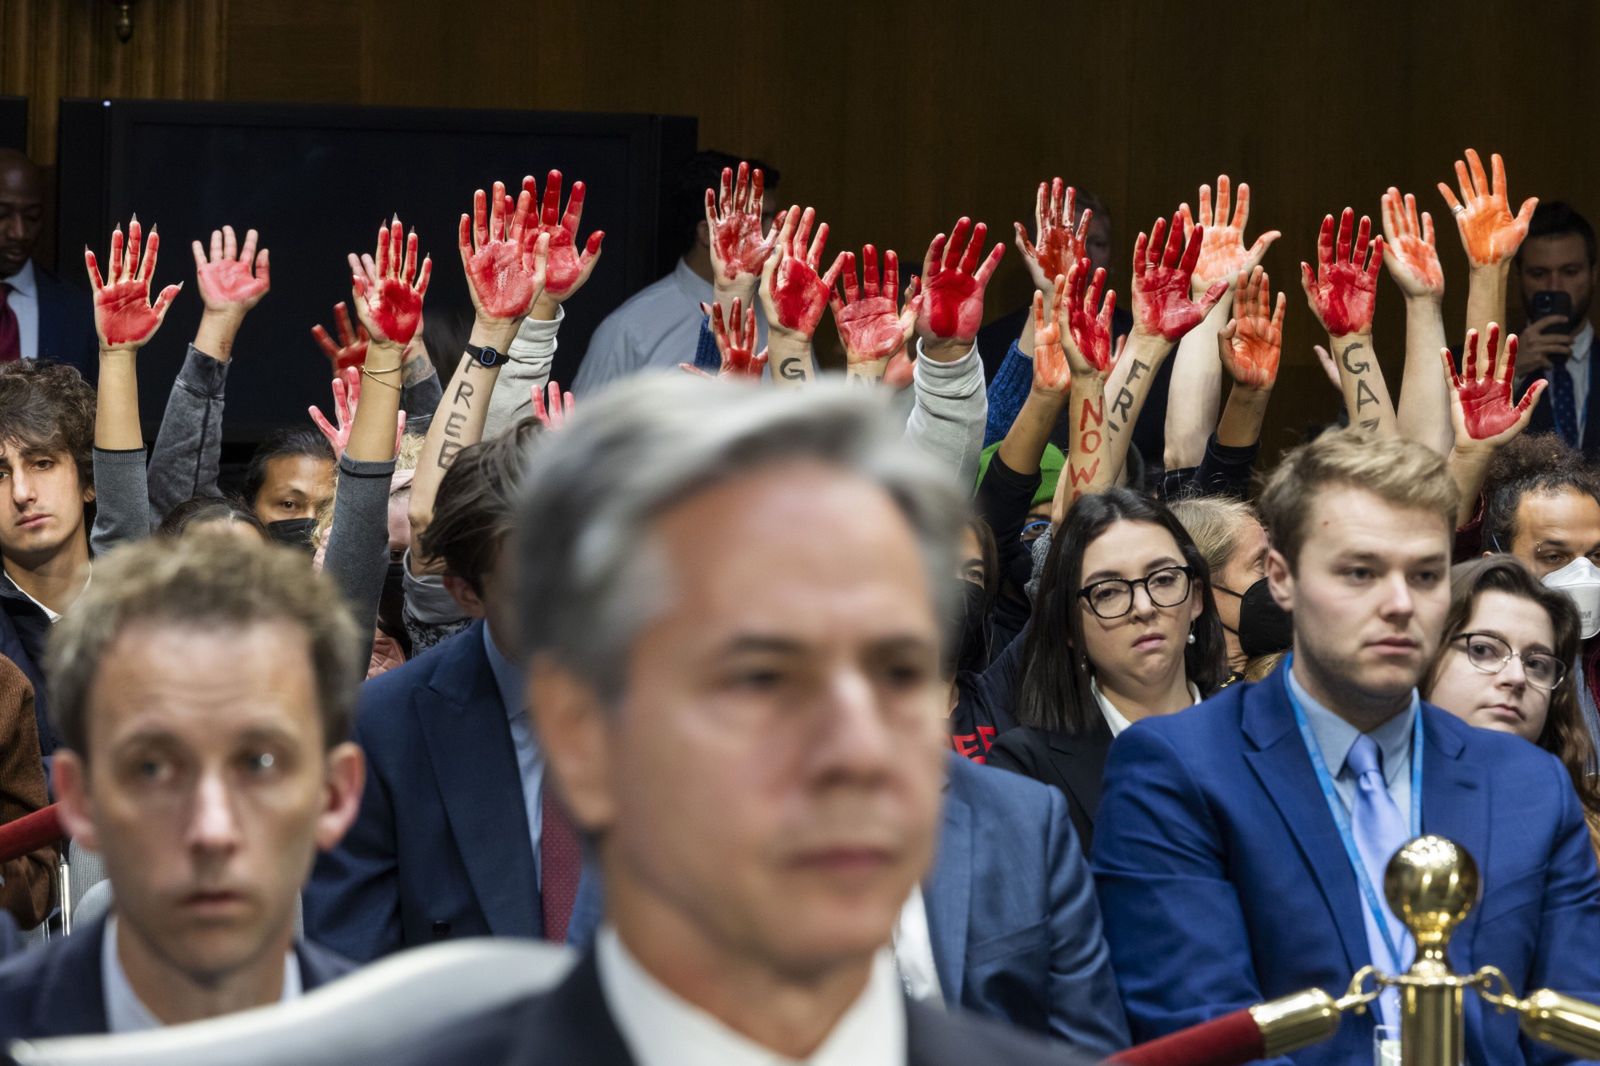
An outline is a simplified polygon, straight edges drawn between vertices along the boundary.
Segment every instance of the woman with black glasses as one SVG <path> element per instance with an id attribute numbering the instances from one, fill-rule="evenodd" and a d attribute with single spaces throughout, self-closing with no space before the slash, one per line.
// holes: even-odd
<path id="1" fill-rule="evenodd" d="M 1514 733 L 1555 754 L 1567 768 L 1585 812 L 1592 844 L 1600 854 L 1600 786 L 1595 779 L 1595 751 L 1580 713 L 1571 669 L 1579 650 L 1579 618 L 1570 598 L 1539 583 L 1519 560 L 1508 555 L 1493 555 L 1454 566 L 1451 578 L 1452 600 L 1439 650 L 1425 675 L 1425 698 L 1474 726 Z"/>
<path id="2" fill-rule="evenodd" d="M 1223 631 L 1207 587 L 1210 579 L 1206 562 L 1181 524 L 1162 504 L 1123 488 L 1078 499 L 1053 537 L 1025 644 L 1016 715 L 1021 727 L 1001 735 L 990 750 L 988 762 L 1058 786 L 1069 798 L 1073 820 L 1086 853 L 1089 849 L 1107 751 L 1113 738 L 1137 719 L 1179 711 L 1213 693 L 1226 673 Z"/>

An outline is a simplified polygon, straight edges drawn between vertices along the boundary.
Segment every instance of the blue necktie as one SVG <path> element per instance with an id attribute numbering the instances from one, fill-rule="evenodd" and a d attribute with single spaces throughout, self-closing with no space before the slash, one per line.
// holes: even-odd
<path id="1" fill-rule="evenodd" d="M 1581 446 L 1573 380 L 1564 359 L 1552 363 L 1548 371 L 1555 429 L 1563 440 L 1574 447 Z"/>
<path id="2" fill-rule="evenodd" d="M 1382 754 L 1375 740 L 1369 734 L 1361 734 L 1346 756 L 1346 766 L 1356 778 L 1357 792 L 1351 814 L 1352 833 L 1370 883 L 1381 900 L 1385 873 L 1389 860 L 1410 837 L 1408 821 L 1389 793 L 1382 769 Z M 1397 972 L 1407 965 L 1405 942 L 1409 935 L 1386 909 L 1381 919 L 1363 902 L 1366 931 L 1373 963 L 1386 972 Z M 1384 1020 L 1388 1024 L 1397 1024 L 1399 1000 L 1397 990 L 1390 989 L 1380 999 Z M 1401 953 L 1401 958 L 1392 960 L 1378 923 L 1385 921 L 1390 940 Z"/>

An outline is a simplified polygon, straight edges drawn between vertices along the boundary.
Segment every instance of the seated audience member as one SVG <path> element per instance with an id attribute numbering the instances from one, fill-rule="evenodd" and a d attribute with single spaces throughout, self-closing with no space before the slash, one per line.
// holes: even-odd
<path id="1" fill-rule="evenodd" d="M 1423 444 L 1347 431 L 1330 433 L 1288 454 L 1271 476 L 1258 502 L 1272 545 L 1266 569 L 1273 595 L 1294 618 L 1291 659 L 1263 683 L 1235 684 L 1189 712 L 1136 723 L 1111 749 L 1093 862 L 1114 965 L 1135 1041 L 1144 1040 L 1306 987 L 1342 988 L 1362 965 L 1403 972 L 1416 951 L 1402 925 L 1377 903 L 1388 859 L 1411 836 L 1433 832 L 1455 841 L 1476 858 L 1484 893 L 1451 942 L 1452 963 L 1461 972 L 1496 964 L 1516 989 L 1550 987 L 1591 1000 L 1600 994 L 1600 882 L 1581 807 L 1561 760 L 1519 739 L 1472 727 L 1420 699 L 1415 689 L 1434 654 L 1449 607 L 1449 550 L 1457 500 L 1442 459 Z M 1464 1006 L 1467 1060 L 1497 1064 L 1544 1061 L 1519 1034 L 1516 1018 L 1469 998 Z M 1350 1063 L 1373 1056 L 1375 1022 L 1398 1025 L 1398 999 L 1386 993 L 1365 1016 L 1346 1015 L 1333 1039 L 1272 1062 Z"/>
<path id="2" fill-rule="evenodd" d="M 592 395 L 610 383 L 634 373 L 675 371 L 680 363 L 691 361 L 698 344 L 703 318 L 701 306 L 713 302 L 712 236 L 705 214 L 705 190 L 717 187 L 723 170 L 740 166 L 740 158 L 708 149 L 689 158 L 677 176 L 669 200 L 675 231 L 685 250 L 671 273 L 637 292 L 603 320 L 592 335 L 571 389 L 580 397 Z M 780 173 L 762 160 L 750 159 L 747 164 L 760 185 L 761 233 L 766 234 L 777 215 Z M 756 351 L 766 342 L 765 319 L 761 319 Z"/>
<path id="3" fill-rule="evenodd" d="M 989 751 L 988 763 L 1054 785 L 1070 798 L 1074 827 L 1087 848 L 1092 843 L 1107 753 L 1113 741 L 1131 722 L 1184 710 L 1216 690 L 1225 673 L 1223 629 L 1209 593 L 1210 577 L 1206 563 L 1182 526 L 1163 505 L 1129 490 L 1115 489 L 1079 498 L 1052 541 L 1025 646 L 1015 712 L 1021 727 L 1000 736 Z"/>
<path id="4" fill-rule="evenodd" d="M 327 442 L 316 429 L 308 425 L 281 428 L 271 433 L 254 451 L 245 473 L 242 495 L 273 540 L 309 550 L 318 512 L 333 498 L 337 460 Z"/>
<path id="5" fill-rule="evenodd" d="M 1596 397 L 1600 376 L 1592 372 L 1594 331 L 1589 315 L 1600 265 L 1597 261 L 1595 232 L 1590 222 L 1566 203 L 1551 200 L 1536 207 L 1513 264 L 1527 321 L 1519 335 L 1518 376 L 1525 384 L 1542 377 L 1550 382 L 1550 398 L 1535 408 L 1528 430 L 1535 433 L 1553 433 L 1591 459 L 1600 454 L 1600 404 Z M 1565 301 L 1567 308 L 1540 315 L 1536 312 L 1552 295 Z"/>
<path id="6" fill-rule="evenodd" d="M 1170 509 L 1193 539 L 1212 574 L 1210 593 L 1223 627 L 1230 682 L 1249 675 L 1252 661 L 1288 650 L 1292 637 L 1291 622 L 1271 595 L 1265 576 L 1265 561 L 1269 546 L 1267 536 L 1253 508 L 1240 501 L 1223 497 L 1200 496 L 1171 502 Z"/>
<path id="7" fill-rule="evenodd" d="M 33 685 L 40 751 L 47 757 L 56 749 L 57 737 L 48 717 L 49 690 L 43 670 L 44 645 L 50 628 L 73 604 L 88 583 L 89 543 L 84 506 L 95 498 L 92 473 L 95 393 L 71 367 L 25 361 L 0 367 L 0 597 L 0 653 L 14 662 Z"/>
<path id="8" fill-rule="evenodd" d="M 419 547 L 445 562 L 445 585 L 472 624 L 424 655 L 362 686 L 354 739 L 366 754 L 369 772 L 357 819 L 340 846 L 320 857 L 304 900 L 307 933 L 354 959 L 368 961 L 407 947 L 447 938 L 487 935 L 563 939 L 580 871 L 574 832 L 551 791 L 544 753 L 524 714 L 526 684 L 509 638 L 509 558 L 504 544 L 515 520 L 515 502 L 537 423 L 530 420 L 508 435 L 463 449 L 445 475 Z"/>
<path id="9" fill-rule="evenodd" d="M 110 917 L 0 966 L 0 1040 L 140 1030 L 206 1018 L 292 999 L 347 972 L 351 964 L 295 936 L 296 900 L 315 851 L 334 845 L 354 816 L 363 778 L 361 753 L 345 740 L 360 665 L 361 638 L 331 585 L 288 551 L 231 536 L 194 535 L 177 552 L 162 538 L 128 546 L 101 560 L 92 584 L 51 635 L 48 665 L 62 745 L 53 762 L 54 782 L 65 830 L 102 855 L 116 899 Z"/>
<path id="10" fill-rule="evenodd" d="M 1450 610 L 1445 619 L 1444 637 L 1425 675 L 1427 700 L 1475 726 L 1513 733 L 1555 754 L 1564 764 L 1583 807 L 1592 845 L 1600 852 L 1600 789 L 1590 771 L 1596 755 L 1579 711 L 1571 665 L 1577 659 L 1579 625 L 1577 612 L 1568 598 L 1540 584 L 1519 561 L 1503 555 L 1458 564 L 1452 569 Z"/>
<path id="11" fill-rule="evenodd" d="M 45 807 L 50 802 L 39 751 L 32 686 L 17 665 L 0 655 L 0 826 Z M 57 855 L 55 846 L 0 864 L 0 919 L 8 915 L 22 928 L 35 927 L 49 915 L 53 900 L 53 876 Z"/>
<path id="12" fill-rule="evenodd" d="M 874 403 L 841 387 L 764 391 L 686 378 L 630 382 L 588 406 L 535 456 L 518 512 L 519 617 L 537 733 L 574 819 L 595 842 L 606 885 L 605 919 L 593 948 L 559 987 L 411 1047 L 397 1062 L 462 1063 L 791 1061 L 931 1064 L 1072 1062 L 1071 1054 L 977 1020 L 909 1001 L 889 943 L 932 858 L 947 767 L 939 657 L 964 505 L 953 481 L 908 446 Z M 720 549 L 704 551 L 709 529 Z"/>
<path id="13" fill-rule="evenodd" d="M 33 258 L 45 223 L 44 181 L 39 169 L 23 152 L 0 147 L 0 365 L 19 360 L 48 360 L 68 364 L 87 376 L 95 374 L 95 334 L 86 295 L 43 269 Z"/>

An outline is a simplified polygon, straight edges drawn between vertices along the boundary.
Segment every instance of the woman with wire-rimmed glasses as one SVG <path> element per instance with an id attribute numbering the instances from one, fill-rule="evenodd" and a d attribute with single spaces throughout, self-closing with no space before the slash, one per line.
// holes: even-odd
<path id="1" fill-rule="evenodd" d="M 989 751 L 989 762 L 1057 786 L 1068 796 L 1075 827 L 1086 852 L 1090 844 L 1106 756 L 1113 738 L 1136 719 L 1179 711 L 1214 692 L 1226 673 L 1223 630 L 1208 588 L 1210 577 L 1206 562 L 1187 532 L 1164 505 L 1128 489 L 1114 489 L 1078 499 L 1054 534 L 1027 633 L 1016 711 L 1020 727 L 1002 735 Z"/>
<path id="2" fill-rule="evenodd" d="M 1555 754 L 1567 769 L 1582 804 L 1594 848 L 1600 855 L 1600 783 L 1594 775 L 1596 754 L 1581 715 L 1571 669 L 1579 650 L 1579 618 L 1570 598 L 1541 584 L 1515 556 L 1492 555 L 1454 566 L 1451 579 L 1452 600 L 1439 648 L 1425 675 L 1425 699 L 1478 727 L 1513 733 Z"/>

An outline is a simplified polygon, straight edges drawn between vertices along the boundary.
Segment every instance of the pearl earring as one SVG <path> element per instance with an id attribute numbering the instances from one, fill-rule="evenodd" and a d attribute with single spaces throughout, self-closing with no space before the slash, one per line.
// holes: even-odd
<path id="1" fill-rule="evenodd" d="M 1190 646 L 1196 643 L 1196 637 L 1193 631 L 1188 634 L 1187 642 Z"/>

